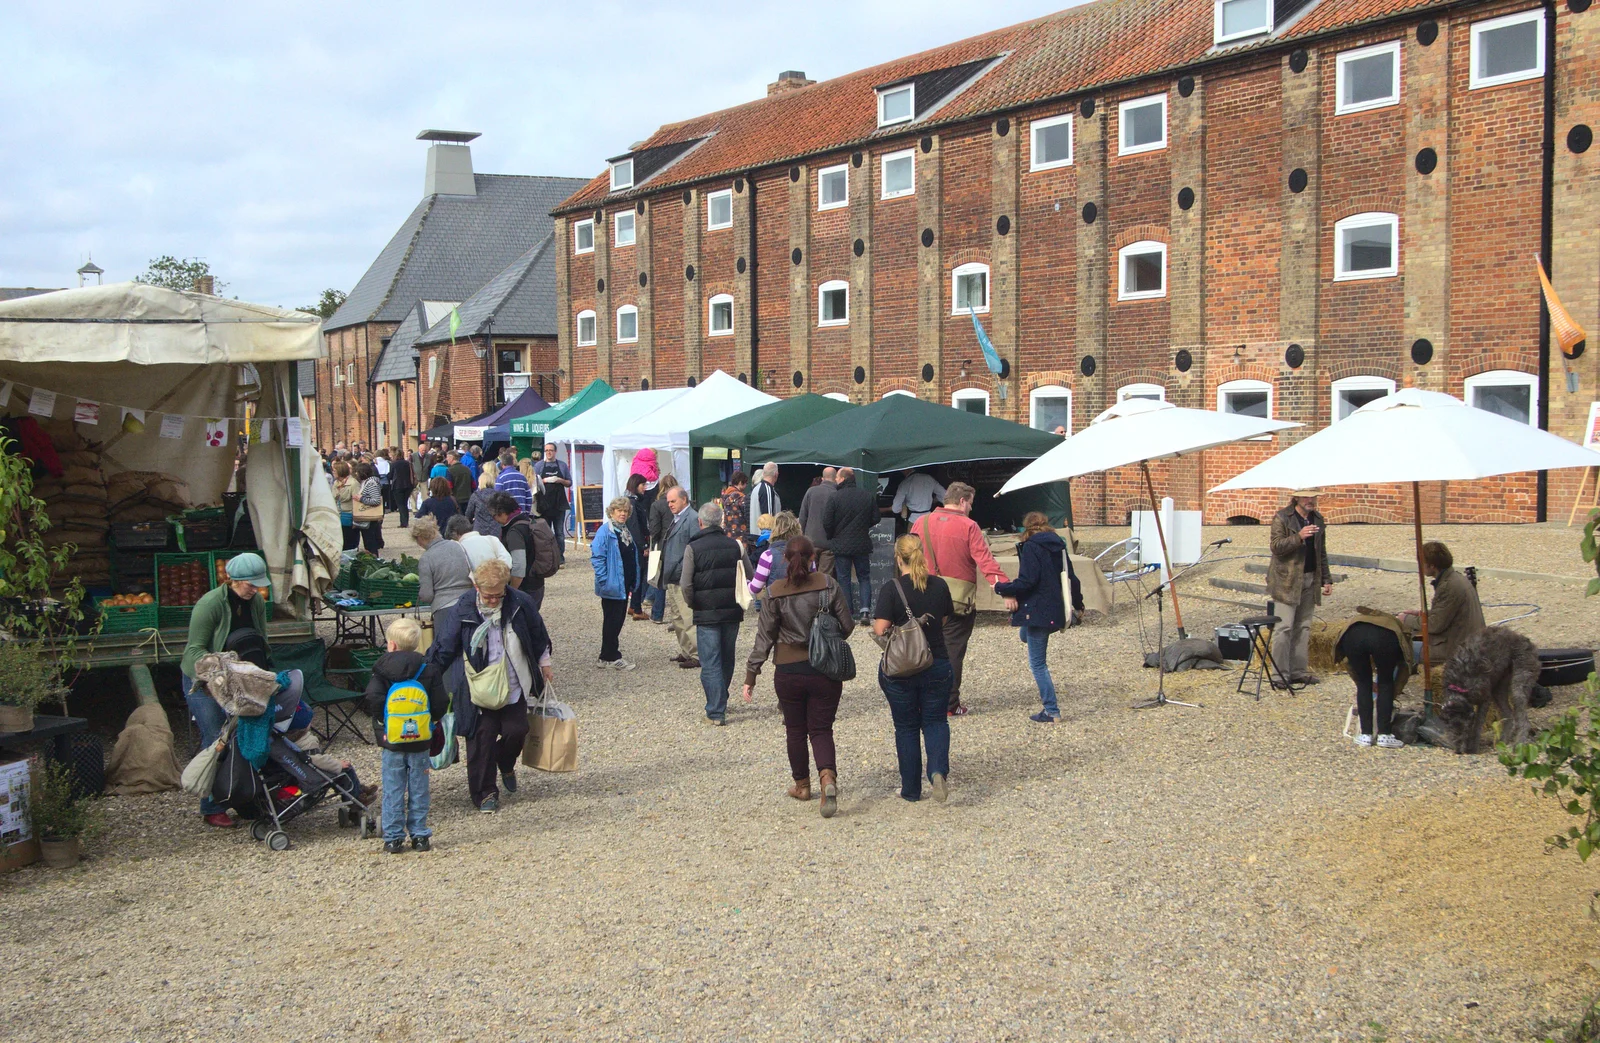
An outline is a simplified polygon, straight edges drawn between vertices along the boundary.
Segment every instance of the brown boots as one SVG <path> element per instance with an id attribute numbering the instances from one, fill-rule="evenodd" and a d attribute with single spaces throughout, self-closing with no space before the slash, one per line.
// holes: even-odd
<path id="1" fill-rule="evenodd" d="M 809 778 L 802 780 L 796 780 L 787 791 L 787 795 L 794 799 L 801 801 L 809 801 L 811 798 L 811 788 Z"/>
<path id="2" fill-rule="evenodd" d="M 832 818 L 837 809 L 837 802 L 838 790 L 836 772 L 830 769 L 824 769 L 819 772 L 819 782 L 821 790 L 821 805 L 820 810 L 823 818 Z"/>

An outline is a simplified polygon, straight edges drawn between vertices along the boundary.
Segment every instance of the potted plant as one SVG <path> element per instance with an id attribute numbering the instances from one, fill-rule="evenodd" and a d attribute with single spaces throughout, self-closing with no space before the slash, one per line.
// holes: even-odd
<path id="1" fill-rule="evenodd" d="M 82 841 L 97 832 L 101 824 L 101 811 L 91 798 L 75 794 L 72 772 L 68 766 L 59 762 L 40 758 L 33 761 L 30 771 L 30 818 L 34 834 L 39 839 L 41 861 L 51 868 L 71 868 L 80 860 Z"/>
<path id="2" fill-rule="evenodd" d="M 0 733 L 32 731 L 36 705 L 55 694 L 55 671 L 51 664 L 33 650 L 14 642 L 0 641 Z"/>

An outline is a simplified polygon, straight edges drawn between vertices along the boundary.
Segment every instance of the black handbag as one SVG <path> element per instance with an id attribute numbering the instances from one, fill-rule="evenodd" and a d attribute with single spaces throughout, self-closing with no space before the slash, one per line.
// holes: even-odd
<path id="1" fill-rule="evenodd" d="M 838 682 L 852 680 L 856 675 L 856 665 L 852 649 L 844 637 L 839 621 L 827 608 L 829 589 L 825 586 L 819 598 L 819 606 L 810 628 L 808 643 L 808 660 L 810 665 L 826 678 Z"/>

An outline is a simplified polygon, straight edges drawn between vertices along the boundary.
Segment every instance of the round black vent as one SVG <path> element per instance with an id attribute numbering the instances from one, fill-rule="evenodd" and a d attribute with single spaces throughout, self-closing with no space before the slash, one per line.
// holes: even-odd
<path id="1" fill-rule="evenodd" d="M 1006 215 L 1002 215 L 997 219 L 996 228 L 999 235 L 1004 236 L 1008 234 L 1011 226 L 1010 218 Z"/>
<path id="2" fill-rule="evenodd" d="M 864 383 L 866 377 L 866 373 L 863 366 L 856 366 L 853 372 L 853 377 L 854 381 L 857 385 Z"/>
<path id="3" fill-rule="evenodd" d="M 861 257 L 864 253 L 865 245 L 863 239 L 857 238 L 852 245 L 852 251 L 856 257 Z"/>
<path id="4" fill-rule="evenodd" d="M 734 191 L 737 193 L 742 193 L 744 188 L 744 178 L 736 178 L 734 184 Z"/>
<path id="5" fill-rule="evenodd" d="M 1008 378 L 1010 374 L 1010 368 L 1009 361 L 1005 359 L 1001 359 L 999 373 L 997 374 L 999 378 L 1004 379 Z"/>
<path id="6" fill-rule="evenodd" d="M 924 229 L 921 234 L 920 240 L 924 247 L 931 247 L 934 242 L 934 232 L 930 229 Z"/>
<path id="7" fill-rule="evenodd" d="M 597 223 L 601 222 L 603 218 L 603 214 L 600 210 L 596 210 L 592 215 L 592 219 Z"/>
<path id="8" fill-rule="evenodd" d="M 1590 7 L 1590 0 L 1569 0 L 1568 6 L 1570 12 L 1576 14 L 1585 12 Z"/>
<path id="9" fill-rule="evenodd" d="M 1430 46 L 1438 37 L 1438 26 L 1435 21 L 1429 20 L 1419 24 L 1416 30 L 1416 39 L 1422 46 Z"/>
<path id="10" fill-rule="evenodd" d="M 792 182 L 798 182 L 800 178 L 800 170 L 798 166 L 793 166 L 790 168 L 789 175 Z"/>
<path id="11" fill-rule="evenodd" d="M 1428 364 L 1432 359 L 1434 352 L 1433 344 L 1427 339 L 1418 339 L 1411 345 L 1410 354 L 1413 363 L 1420 366 Z"/>
<path id="12" fill-rule="evenodd" d="M 686 380 L 686 386 L 693 389 L 697 384 L 697 378 L 691 374 Z"/>
<path id="13" fill-rule="evenodd" d="M 1181 76 L 1178 82 L 1178 90 L 1181 97 L 1187 98 L 1191 96 L 1195 87 L 1195 82 L 1192 76 Z"/>
<path id="14" fill-rule="evenodd" d="M 1192 368 L 1193 360 L 1191 353 L 1186 349 L 1180 349 L 1175 356 L 1175 367 L 1181 373 L 1186 373 Z"/>
<path id="15" fill-rule="evenodd" d="M 1081 212 L 1084 223 L 1089 224 L 1093 224 L 1098 216 L 1098 210 L 1095 203 L 1091 201 L 1084 204 Z"/>
<path id="16" fill-rule="evenodd" d="M 803 387 L 805 378 L 802 372 L 797 369 L 792 376 L 792 383 L 795 388 Z"/>
<path id="17" fill-rule="evenodd" d="M 1080 106 L 1080 111 L 1083 118 L 1092 118 L 1095 112 L 1095 102 L 1093 98 L 1088 98 L 1083 101 Z"/>
<path id="18" fill-rule="evenodd" d="M 638 214 L 643 214 L 645 211 L 645 202 L 641 200 L 636 203 L 635 209 Z"/>
<path id="19" fill-rule="evenodd" d="M 791 258 L 792 264 L 797 266 L 802 263 L 803 255 L 802 250 L 796 246 L 791 253 Z"/>
<path id="20" fill-rule="evenodd" d="M 682 195 L 683 203 L 687 205 L 692 202 L 692 194 L 690 190 L 685 190 Z"/>
<path id="21" fill-rule="evenodd" d="M 1304 363 L 1305 357 L 1304 349 L 1298 344 L 1290 344 L 1286 350 L 1284 358 L 1287 365 L 1293 369 L 1297 369 Z"/>
<path id="22" fill-rule="evenodd" d="M 747 269 L 747 263 L 745 258 L 741 257 L 736 260 L 736 272 L 739 274 L 744 274 Z"/>
<path id="23" fill-rule="evenodd" d="M 1002 117 L 995 123 L 995 131 L 998 136 L 1004 137 L 1009 133 L 1010 125 L 1009 119 Z"/>
<path id="24" fill-rule="evenodd" d="M 639 272 L 639 284 L 642 288 L 648 286 L 648 274 L 644 272 Z"/>
<path id="25" fill-rule="evenodd" d="M 606 284 L 604 279 L 598 279 L 597 282 L 597 292 L 604 292 L 606 288 Z"/>
<path id="26" fill-rule="evenodd" d="M 930 136 L 923 136 L 920 140 L 920 148 L 923 153 L 930 153 L 934 142 Z"/>
<path id="27" fill-rule="evenodd" d="M 1567 136 L 1567 146 L 1572 153 L 1581 154 L 1587 151 L 1593 143 L 1593 132 L 1587 124 L 1577 124 L 1570 129 Z"/>
<path id="28" fill-rule="evenodd" d="M 744 372 L 740 372 L 738 376 L 739 381 L 748 385 L 749 381 L 748 374 Z"/>
<path id="29" fill-rule="evenodd" d="M 1091 355 L 1085 355 L 1080 362 L 1080 373 L 1085 377 L 1091 377 L 1095 374 L 1097 367 L 1096 358 Z"/>
<path id="30" fill-rule="evenodd" d="M 1181 210 L 1187 211 L 1191 209 L 1194 204 L 1195 198 L 1194 191 L 1190 187 L 1185 187 L 1179 190 L 1177 197 L 1178 205 Z"/>
<path id="31" fill-rule="evenodd" d="M 640 383 L 640 390 L 645 391 L 650 390 L 650 381 L 646 378 L 641 378 Z"/>
<path id="32" fill-rule="evenodd" d="M 934 367 L 930 364 L 923 364 L 921 371 L 921 377 L 923 382 L 931 382 L 934 377 Z"/>
<path id="33" fill-rule="evenodd" d="M 852 153 L 851 160 L 852 166 L 858 168 L 861 166 L 863 159 L 862 152 L 857 151 Z"/>
<path id="34" fill-rule="evenodd" d="M 1575 360 L 1583 355 L 1586 349 L 1586 340 L 1580 340 L 1574 344 L 1570 352 L 1563 352 L 1566 358 Z"/>
<path id="35" fill-rule="evenodd" d="M 687 265 L 685 271 L 685 277 L 687 281 L 693 281 L 695 277 L 695 269 L 693 265 Z"/>
<path id="36" fill-rule="evenodd" d="M 1308 63 L 1308 55 L 1306 51 L 1302 49 L 1297 49 L 1291 53 L 1289 60 L 1289 64 L 1292 71 L 1298 74 L 1304 71 Z"/>
<path id="37" fill-rule="evenodd" d="M 1431 148 L 1422 148 L 1417 154 L 1415 160 L 1415 168 L 1419 174 L 1429 175 L 1436 169 L 1438 160 L 1437 153 Z"/>
<path id="38" fill-rule="evenodd" d="M 1306 171 L 1302 168 L 1297 168 L 1291 171 L 1288 180 L 1288 184 L 1291 192 L 1298 194 L 1304 191 L 1308 184 L 1308 176 Z"/>

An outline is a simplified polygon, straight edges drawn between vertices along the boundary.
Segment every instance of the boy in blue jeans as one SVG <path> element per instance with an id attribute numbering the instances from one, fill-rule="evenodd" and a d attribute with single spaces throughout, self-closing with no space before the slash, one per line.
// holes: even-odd
<path id="1" fill-rule="evenodd" d="M 390 689 L 399 682 L 417 681 L 427 693 L 428 734 L 436 732 L 450 704 L 439 670 L 417 651 L 421 636 L 421 626 L 415 618 L 401 616 L 386 629 L 387 653 L 375 662 L 365 693 L 364 708 L 374 724 L 382 761 L 382 827 L 385 852 L 392 854 L 403 853 L 407 831 L 414 851 L 429 851 L 431 832 L 427 823 L 429 803 L 430 738 L 390 741 L 386 721 Z M 413 719 L 410 730 L 422 733 Z"/>

